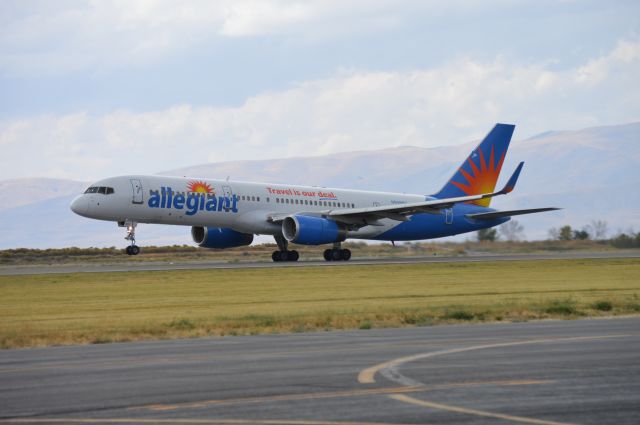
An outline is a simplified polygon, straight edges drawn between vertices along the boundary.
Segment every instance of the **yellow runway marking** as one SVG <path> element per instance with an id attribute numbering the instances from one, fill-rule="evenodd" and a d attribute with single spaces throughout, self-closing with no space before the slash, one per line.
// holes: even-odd
<path id="1" fill-rule="evenodd" d="M 358 382 L 365 384 L 375 383 L 375 375 L 381 371 L 390 368 L 395 368 L 406 363 L 418 360 L 452 354 L 492 348 L 505 347 L 533 344 L 552 342 L 566 342 L 596 340 L 612 338 L 618 338 L 634 336 L 630 334 L 622 334 L 618 335 L 611 335 L 580 337 L 576 337 L 541 339 L 530 340 L 501 343 L 480 345 L 454 349 L 425 353 L 403 357 L 384 362 L 363 370 L 358 376 Z M 415 405 L 464 414 L 501 419 L 516 422 L 540 425 L 571 425 L 565 423 L 497 413 L 474 409 L 438 403 L 418 399 L 402 394 L 389 394 L 388 397 L 395 400 Z"/>
<path id="2" fill-rule="evenodd" d="M 160 411 L 190 408 L 199 408 L 218 405 L 256 403 L 286 401 L 307 400 L 327 398 L 337 398 L 383 394 L 396 394 L 401 393 L 423 391 L 423 387 L 395 387 L 393 388 L 385 388 L 362 390 L 353 390 L 329 392 L 323 392 L 296 394 L 267 396 L 259 397 L 252 397 L 229 399 L 207 400 L 206 401 L 182 403 L 170 405 L 166 404 L 161 404 L 142 406 L 141 408 Z"/>
<path id="3" fill-rule="evenodd" d="M 612 338 L 628 337 L 632 335 L 611 335 L 599 336 L 579 337 L 557 338 L 529 340 L 501 343 L 481 345 L 418 354 L 399 358 L 375 365 L 360 372 L 358 376 L 358 383 L 367 384 L 375 383 L 375 375 L 382 370 L 399 366 L 405 363 L 423 359 L 437 357 L 452 354 L 494 348 L 553 342 L 559 342 L 593 340 Z"/>
<path id="4" fill-rule="evenodd" d="M 281 395 L 208 400 L 174 404 L 158 404 L 135 407 L 131 407 L 130 410 L 146 409 L 156 411 L 165 411 L 181 409 L 191 409 L 222 405 L 277 402 L 288 401 L 309 400 L 331 398 L 358 397 L 372 395 L 382 395 L 423 392 L 442 389 L 455 388 L 464 388 L 489 385 L 504 386 L 535 385 L 548 384 L 554 382 L 550 380 L 498 380 L 494 381 L 474 381 L 427 386 L 382 388 L 359 390 L 352 390 Z"/>
<path id="5" fill-rule="evenodd" d="M 523 423 L 541 425 L 569 425 L 571 424 L 560 422 L 543 420 L 532 418 L 510 415 L 490 412 L 437 403 L 417 399 L 404 395 L 390 395 L 389 397 L 396 400 L 416 405 L 442 410 L 478 416 L 494 418 Z"/>

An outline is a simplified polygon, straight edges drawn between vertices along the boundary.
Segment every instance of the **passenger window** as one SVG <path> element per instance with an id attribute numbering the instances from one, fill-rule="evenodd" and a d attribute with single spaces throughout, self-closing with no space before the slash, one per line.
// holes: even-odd
<path id="1" fill-rule="evenodd" d="M 289 204 L 289 200 L 287 197 L 286 202 L 288 204 Z"/>
<path id="2" fill-rule="evenodd" d="M 266 199 L 266 202 L 270 202 L 270 198 L 268 196 Z"/>
<path id="3" fill-rule="evenodd" d="M 257 202 L 260 202 L 260 197 L 255 198 L 257 199 Z"/>
<path id="4" fill-rule="evenodd" d="M 255 203 L 255 196 L 251 196 L 251 201 L 254 201 Z"/>

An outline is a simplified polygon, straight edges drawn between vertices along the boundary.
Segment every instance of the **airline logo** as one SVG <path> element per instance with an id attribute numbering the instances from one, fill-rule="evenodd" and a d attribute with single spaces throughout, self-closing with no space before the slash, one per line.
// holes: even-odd
<path id="1" fill-rule="evenodd" d="M 210 185 L 201 181 L 190 181 L 187 187 L 189 192 L 174 192 L 171 187 L 166 187 L 162 186 L 159 190 L 150 190 L 148 204 L 149 208 L 156 208 L 182 210 L 186 210 L 185 214 L 190 216 L 194 215 L 200 211 L 236 213 L 238 212 L 237 204 L 239 199 L 235 194 L 231 196 L 217 196 Z"/>

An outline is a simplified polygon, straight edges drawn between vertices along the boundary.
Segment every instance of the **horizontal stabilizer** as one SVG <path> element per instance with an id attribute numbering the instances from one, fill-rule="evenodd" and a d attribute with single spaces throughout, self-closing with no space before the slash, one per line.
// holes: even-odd
<path id="1" fill-rule="evenodd" d="M 479 220 L 490 220 L 498 218 L 508 217 L 527 214 L 558 210 L 561 208 L 548 207 L 546 208 L 525 209 L 521 210 L 501 211 L 496 211 L 492 212 L 471 214 L 466 215 L 467 218 Z"/>

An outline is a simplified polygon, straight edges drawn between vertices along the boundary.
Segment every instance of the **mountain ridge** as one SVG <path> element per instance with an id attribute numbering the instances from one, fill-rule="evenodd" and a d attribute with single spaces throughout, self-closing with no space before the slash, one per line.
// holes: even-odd
<path id="1" fill-rule="evenodd" d="M 640 122 L 619 125 L 592 127 L 582 130 L 545 132 L 524 140 L 513 140 L 498 185 L 503 184 L 519 161 L 525 160 L 525 167 L 516 190 L 508 196 L 496 198 L 491 206 L 498 209 L 556 206 L 565 208 L 557 212 L 541 214 L 517 219 L 524 225 L 527 236 L 534 239 L 546 238 L 548 228 L 569 224 L 578 228 L 594 220 L 607 220 L 613 230 L 640 226 L 640 198 L 637 194 L 640 178 L 637 165 L 640 161 Z M 164 171 L 157 174 L 223 179 L 229 176 L 233 180 L 296 184 L 341 188 L 427 194 L 435 193 L 450 177 L 478 140 L 457 145 L 427 148 L 404 146 L 369 151 L 361 150 L 314 157 L 232 161 L 202 164 Z M 112 223 L 95 221 L 76 216 L 68 209 L 69 202 L 87 186 L 86 182 L 61 179 L 32 178 L 0 181 L 0 234 L 0 248 L 79 246 L 124 246 L 124 232 Z M 157 244 L 190 243 L 188 229 L 174 226 L 140 225 L 139 236 L 141 244 Z"/>

